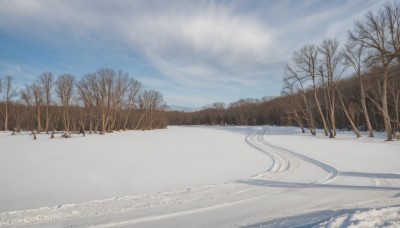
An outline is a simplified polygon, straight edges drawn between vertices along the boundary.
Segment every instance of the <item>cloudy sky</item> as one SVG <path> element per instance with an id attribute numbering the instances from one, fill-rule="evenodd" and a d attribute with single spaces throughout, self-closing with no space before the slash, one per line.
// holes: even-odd
<path id="1" fill-rule="evenodd" d="M 242 98 L 260 98 L 266 96 L 275 96 L 280 94 L 285 64 L 289 61 L 293 52 L 303 45 L 311 43 L 318 44 L 325 38 L 335 37 L 344 43 L 347 30 L 351 29 L 355 19 L 361 19 L 368 10 L 376 11 L 385 1 L 373 0 L 239 0 L 234 1 L 170 0 L 122 0 L 118 1 L 92 0 L 0 0 L 0 77 L 11 74 L 15 79 L 15 83 L 21 86 L 34 80 L 44 71 L 50 71 L 56 74 L 71 73 L 78 77 L 102 67 L 126 70 L 130 75 L 144 84 L 145 88 L 159 90 L 168 104 L 196 108 L 218 101 L 229 103 Z"/>

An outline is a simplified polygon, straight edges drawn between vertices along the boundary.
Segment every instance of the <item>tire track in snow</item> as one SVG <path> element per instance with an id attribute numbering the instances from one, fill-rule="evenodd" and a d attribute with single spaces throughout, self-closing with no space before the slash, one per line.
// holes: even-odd
<path id="1" fill-rule="evenodd" d="M 260 137 L 262 137 L 262 135 L 254 133 L 253 133 L 245 137 L 245 142 L 250 146 L 265 154 L 271 158 L 273 164 L 272 165 L 265 173 L 275 173 L 287 171 L 290 167 L 290 163 L 289 159 L 279 154 L 272 151 L 267 150 L 259 145 L 256 144 L 256 142 L 260 142 Z"/>
<path id="2" fill-rule="evenodd" d="M 320 168 L 329 173 L 329 175 L 324 178 L 319 180 L 314 183 L 317 184 L 321 184 L 328 183 L 335 179 L 339 174 L 339 170 L 334 167 L 330 165 L 314 159 L 304 155 L 300 154 L 288 149 L 282 147 L 271 143 L 265 140 L 264 135 L 264 133 L 259 139 L 263 144 L 267 145 L 276 150 L 290 155 L 312 164 L 319 167 Z M 265 132 L 269 131 L 268 127 Z"/>
<path id="3" fill-rule="evenodd" d="M 290 162 L 289 158 L 280 154 L 281 153 L 277 153 L 274 151 L 269 151 L 270 154 L 273 154 L 273 156 L 276 160 L 278 164 L 278 166 L 276 170 L 271 170 L 276 173 L 281 172 L 283 172 L 289 170 L 290 166 Z M 263 135 L 257 135 L 257 141 L 262 142 Z"/>
<path id="4" fill-rule="evenodd" d="M 146 217 L 127 220 L 102 224 L 97 224 L 88 227 L 90 228 L 101 228 L 116 227 L 129 226 L 148 222 L 152 222 L 169 219 L 201 213 L 208 212 L 215 210 L 237 205 L 244 203 L 258 200 L 266 198 L 288 191 L 289 190 L 285 189 L 268 194 L 244 199 L 231 202 L 224 203 L 218 204 L 212 206 L 200 208 L 199 209 L 187 210 L 179 212 L 172 213 L 154 216 L 150 216 Z"/>
<path id="5" fill-rule="evenodd" d="M 271 143 L 265 140 L 264 135 L 270 132 L 269 128 L 264 128 L 264 132 L 253 133 L 249 135 L 245 138 L 246 143 L 267 155 L 271 158 L 273 162 L 272 167 L 265 173 L 275 173 L 287 171 L 290 167 L 290 159 L 282 154 L 286 154 L 312 164 L 316 166 L 329 173 L 327 176 L 311 184 L 319 184 L 328 183 L 335 179 L 339 175 L 339 171 L 335 167 L 301 154 L 295 152 L 282 147 Z M 272 150 L 269 150 L 260 146 L 255 142 L 259 142 L 263 145 L 269 146 Z"/>

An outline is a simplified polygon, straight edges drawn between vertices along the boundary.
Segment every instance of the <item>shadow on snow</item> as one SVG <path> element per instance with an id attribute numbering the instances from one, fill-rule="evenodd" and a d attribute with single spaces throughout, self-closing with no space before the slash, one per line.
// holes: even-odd
<path id="1" fill-rule="evenodd" d="M 246 180 L 239 180 L 235 182 L 239 183 L 246 184 L 257 186 L 273 187 L 282 188 L 288 188 L 292 189 L 297 188 L 325 188 L 346 189 L 352 189 L 357 190 L 361 189 L 368 190 L 396 190 L 394 191 L 400 190 L 400 187 L 380 186 L 363 186 L 351 185 L 329 184 L 307 183 L 288 182 L 272 181 L 265 180 L 259 179 L 250 179 Z"/>

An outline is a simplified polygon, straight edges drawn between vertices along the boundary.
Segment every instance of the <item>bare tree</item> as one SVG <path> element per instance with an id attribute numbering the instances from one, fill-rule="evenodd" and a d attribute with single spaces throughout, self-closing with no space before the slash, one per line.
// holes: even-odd
<path id="1" fill-rule="evenodd" d="M 299 113 L 298 109 L 301 109 L 301 107 L 299 107 L 300 102 L 298 101 L 297 100 L 297 92 L 295 91 L 296 87 L 294 86 L 297 84 L 290 80 L 290 77 L 285 76 L 283 79 L 284 86 L 283 87 L 282 94 L 289 97 L 290 98 L 290 102 L 289 105 L 292 111 L 291 113 L 294 117 L 293 118 L 298 125 L 300 126 L 302 133 L 305 133 L 304 125 L 302 119 L 302 118 Z"/>
<path id="2" fill-rule="evenodd" d="M 356 134 L 357 138 L 361 137 L 360 133 L 356 126 L 352 117 L 351 116 L 350 112 L 347 110 L 349 110 L 344 101 L 343 93 L 339 87 L 335 87 L 335 91 L 337 92 L 339 99 L 340 104 L 342 109 L 344 113 L 346 118 L 350 124 L 352 129 L 353 129 L 354 133 Z"/>
<path id="3" fill-rule="evenodd" d="M 29 123 L 30 121 L 31 126 L 27 127 L 30 128 L 31 130 L 34 128 L 33 125 L 33 115 L 34 117 L 33 110 L 33 93 L 31 87 L 32 86 L 26 85 L 25 84 L 25 88 L 20 91 L 20 94 L 21 98 L 25 103 L 29 113 L 30 119 Z"/>
<path id="4" fill-rule="evenodd" d="M 324 130 L 325 135 L 328 136 L 327 124 L 323 113 L 321 107 L 317 94 L 317 88 L 318 62 L 317 63 L 318 57 L 318 50 L 316 46 L 312 44 L 304 46 L 294 53 L 293 59 L 296 69 L 296 74 L 300 74 L 302 78 L 311 80 L 312 84 L 313 97 L 319 114 L 321 119 Z"/>
<path id="5" fill-rule="evenodd" d="M 78 90 L 80 99 L 86 102 L 88 106 L 95 108 L 96 112 L 97 122 L 96 126 L 101 126 L 101 134 L 105 134 L 105 132 L 111 130 L 117 115 L 120 110 L 123 103 L 124 96 L 129 87 L 129 75 L 121 71 L 116 71 L 112 69 L 103 68 L 98 70 L 97 72 L 85 75 L 78 84 Z"/>
<path id="6" fill-rule="evenodd" d="M 128 94 L 127 99 L 124 106 L 127 110 L 127 114 L 123 125 L 123 129 L 126 130 L 126 128 L 131 111 L 135 106 L 136 101 L 139 94 L 142 86 L 140 82 L 136 80 L 132 79 L 129 80 L 128 89 Z"/>
<path id="7" fill-rule="evenodd" d="M 366 102 L 366 98 L 365 89 L 364 83 L 362 77 L 365 66 L 364 64 L 363 66 L 363 59 L 364 51 L 365 49 L 363 44 L 357 45 L 355 45 L 347 44 L 345 48 L 344 50 L 343 48 L 342 54 L 344 58 L 345 59 L 344 64 L 352 67 L 359 81 L 360 98 L 364 119 L 368 130 L 369 136 L 370 137 L 374 137 L 374 133 L 372 127 L 368 113 Z"/>
<path id="8" fill-rule="evenodd" d="M 37 126 L 37 131 L 39 134 L 42 130 L 41 119 L 41 106 L 43 102 L 43 91 L 42 87 L 38 84 L 37 83 L 33 83 L 30 87 L 31 87 L 31 91 L 34 99 L 34 101 L 36 108 Z"/>
<path id="9" fill-rule="evenodd" d="M 112 115 L 115 110 L 120 103 L 121 95 L 127 83 L 128 76 L 121 71 L 117 72 L 112 69 L 100 69 L 97 73 L 97 80 L 99 84 L 100 89 L 96 99 L 100 104 L 101 109 L 100 113 L 101 119 L 102 132 L 103 134 L 110 129 L 109 128 L 110 121 L 112 120 Z"/>
<path id="10" fill-rule="evenodd" d="M 139 97 L 139 105 L 141 112 L 141 116 L 137 124 L 135 129 L 139 129 L 140 125 L 142 130 L 153 130 L 154 114 L 155 110 L 162 108 L 164 106 L 163 97 L 161 93 L 157 91 L 153 90 L 145 90 Z"/>
<path id="11" fill-rule="evenodd" d="M 335 83 L 340 77 L 344 69 L 340 71 L 339 67 L 342 60 L 342 56 L 339 51 L 339 42 L 335 39 L 325 39 L 319 47 L 318 49 L 321 54 L 320 74 L 325 95 L 326 104 L 328 116 L 329 134 L 330 138 L 334 138 L 336 135 L 335 110 Z"/>
<path id="12" fill-rule="evenodd" d="M 240 125 L 248 125 L 249 123 L 249 121 L 247 117 L 248 113 L 247 108 L 246 109 L 247 102 L 243 99 L 241 99 L 239 100 L 230 104 L 230 109 L 234 110 L 235 116 L 234 114 L 237 124 Z"/>
<path id="13" fill-rule="evenodd" d="M 116 129 L 116 124 L 118 121 L 118 131 L 121 127 L 121 114 L 124 107 L 124 103 L 126 102 L 126 96 L 128 95 L 129 83 L 130 83 L 129 78 L 129 74 L 124 72 L 120 69 L 116 74 L 114 90 L 115 96 L 111 110 L 110 117 L 110 121 L 109 128 L 112 130 Z"/>
<path id="14" fill-rule="evenodd" d="M 95 113 L 92 112 L 93 108 L 94 108 L 96 103 L 95 100 L 95 88 L 94 83 L 90 83 L 96 78 L 95 74 L 86 74 L 82 79 L 82 80 L 77 83 L 78 96 L 79 98 L 83 103 L 87 113 L 89 117 L 89 132 L 91 135 L 93 128 L 93 118 L 95 118 Z M 97 130 L 97 128 L 96 127 L 95 130 L 95 134 Z"/>
<path id="15" fill-rule="evenodd" d="M 63 137 L 68 138 L 70 138 L 70 127 L 69 108 L 70 104 L 73 93 L 74 77 L 73 75 L 69 74 L 63 74 L 58 77 L 58 78 L 56 82 L 56 92 L 60 100 L 62 106 L 63 120 L 64 129 L 65 133 L 64 133 Z"/>
<path id="16" fill-rule="evenodd" d="M 286 67 L 286 73 L 284 79 L 286 87 L 287 87 L 292 91 L 297 91 L 297 92 L 301 97 L 303 101 L 305 108 L 301 110 L 306 118 L 310 132 L 312 135 L 316 135 L 316 132 L 314 120 L 306 94 L 306 90 L 304 84 L 307 78 L 307 74 L 306 76 L 301 76 L 296 72 L 288 65 Z"/>
<path id="17" fill-rule="evenodd" d="M 216 102 L 212 104 L 212 106 L 215 111 L 215 115 L 214 119 L 215 124 L 220 125 L 224 125 L 224 121 L 222 117 L 222 113 L 225 109 L 225 103 L 221 102 Z"/>
<path id="18" fill-rule="evenodd" d="M 54 78 L 52 73 L 50 72 L 44 72 L 40 77 L 41 86 L 42 86 L 44 93 L 45 102 L 46 106 L 45 121 L 45 129 L 47 135 L 49 132 L 49 124 L 50 122 L 49 109 L 51 102 L 51 93 L 52 91 Z"/>
<path id="19" fill-rule="evenodd" d="M 388 3 L 386 3 L 383 8 L 379 10 L 376 14 L 369 12 L 366 15 L 364 21 L 356 21 L 354 30 L 349 33 L 349 41 L 354 45 L 361 45 L 370 50 L 369 61 L 380 64 L 383 79 L 380 86 L 378 86 L 380 95 L 379 103 L 378 101 L 372 101 L 382 113 L 384 124 L 387 135 L 387 140 L 389 141 L 393 140 L 389 113 L 387 96 L 388 90 L 388 70 L 390 65 L 400 54 L 400 25 L 399 16 L 400 18 L 399 2 L 393 6 Z"/>
<path id="20" fill-rule="evenodd" d="M 13 79 L 11 76 L 7 75 L 4 79 L 3 83 L 4 91 L 5 95 L 4 93 L 4 112 L 0 107 L 0 111 L 4 118 L 4 130 L 6 131 L 10 129 L 8 129 L 9 117 L 9 106 L 12 99 L 14 97 L 18 94 L 17 93 L 12 83 Z M 1 88 L 1 83 L 0 82 L 0 86 Z M 0 90 L 0 95 L 1 93 L 1 89 Z"/>
<path id="21" fill-rule="evenodd" d="M 399 86 L 396 82 L 395 80 L 391 80 L 389 84 L 389 93 L 391 96 L 393 104 L 394 113 L 395 117 L 393 123 L 394 121 L 394 127 L 393 132 L 398 132 L 400 129 L 399 109 L 400 93 Z"/>

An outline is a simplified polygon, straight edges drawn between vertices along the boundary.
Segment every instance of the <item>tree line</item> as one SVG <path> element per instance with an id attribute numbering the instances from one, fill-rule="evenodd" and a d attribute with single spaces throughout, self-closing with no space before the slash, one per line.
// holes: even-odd
<path id="1" fill-rule="evenodd" d="M 86 132 L 103 134 L 117 130 L 133 129 L 138 130 L 148 130 L 166 127 L 167 121 L 162 112 L 166 105 L 160 92 L 153 90 L 143 90 L 141 83 L 131 77 L 125 72 L 107 68 L 103 68 L 94 72 L 86 74 L 79 81 L 71 74 L 61 74 L 56 77 L 52 72 L 43 72 L 33 83 L 25 84 L 24 88 L 17 89 L 14 85 L 12 76 L 7 76 L 0 80 L 0 103 L 0 112 L 1 116 L 0 127 L 5 130 L 12 130 L 16 132 L 22 130 L 31 130 L 37 133 L 46 132 L 63 131 L 63 137 L 71 137 L 71 132 L 79 132 L 84 134 Z"/>
<path id="2" fill-rule="evenodd" d="M 366 130 L 370 137 L 374 137 L 374 131 L 386 131 L 387 140 L 393 140 L 393 133 L 399 131 L 400 67 L 400 2 L 387 2 L 376 12 L 368 12 L 364 18 L 355 21 L 354 26 L 349 32 L 347 42 L 341 45 L 335 38 L 326 38 L 319 44 L 306 44 L 294 52 L 285 69 L 281 97 L 267 97 L 260 99 L 242 99 L 227 105 L 219 101 L 195 112 L 166 111 L 166 106 L 161 93 L 153 90 L 142 90 L 141 83 L 130 77 L 126 72 L 109 69 L 103 69 L 84 75 L 78 82 L 72 74 L 63 74 L 55 78 L 51 72 L 45 72 L 36 80 L 18 91 L 13 86 L 11 76 L 7 76 L 0 81 L 0 112 L 1 116 L 0 127 L 6 130 L 34 130 L 38 132 L 45 132 L 63 130 L 65 137 L 70 137 L 70 131 L 107 133 L 114 130 L 127 129 L 145 130 L 165 127 L 171 125 L 295 125 L 315 136 L 317 127 L 323 129 L 324 135 L 335 138 L 337 129 L 352 129 L 356 136 L 360 138 L 360 130 Z"/>
<path id="3" fill-rule="evenodd" d="M 396 2 L 392 4 L 388 1 L 376 12 L 368 12 L 362 20 L 356 20 L 353 29 L 348 32 L 348 40 L 342 47 L 334 37 L 323 40 L 320 44 L 306 44 L 294 52 L 291 61 L 287 64 L 283 81 L 282 95 L 276 98 L 259 100 L 255 99 L 243 99 L 226 106 L 221 103 L 216 103 L 194 113 L 187 113 L 171 112 L 169 116 L 170 124 L 214 124 L 253 125 L 265 124 L 288 125 L 293 124 L 299 126 L 304 133 L 306 128 L 315 136 L 317 128 L 322 128 L 325 135 L 334 138 L 338 128 L 345 128 L 352 129 L 357 137 L 360 137 L 360 129 L 367 130 L 370 137 L 374 137 L 374 130 L 386 132 L 387 140 L 392 140 L 394 133 L 399 131 L 399 102 L 400 94 L 399 90 L 400 82 L 399 76 L 400 46 L 400 3 Z M 343 75 L 352 71 L 352 76 L 344 79 Z"/>

